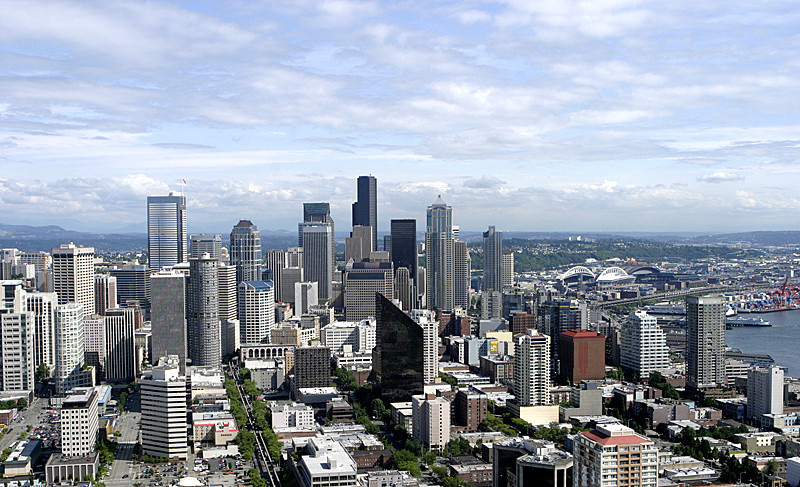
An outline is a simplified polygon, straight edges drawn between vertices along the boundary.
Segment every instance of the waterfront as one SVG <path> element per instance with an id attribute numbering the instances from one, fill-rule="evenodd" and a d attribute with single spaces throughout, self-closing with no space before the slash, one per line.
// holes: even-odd
<path id="1" fill-rule="evenodd" d="M 727 330 L 726 335 L 727 346 L 734 348 L 739 348 L 744 352 L 769 354 L 774 359 L 776 364 L 787 367 L 789 376 L 800 377 L 800 310 L 766 313 L 755 313 L 744 315 L 750 317 L 760 317 L 771 322 L 772 327 L 739 327 Z"/>

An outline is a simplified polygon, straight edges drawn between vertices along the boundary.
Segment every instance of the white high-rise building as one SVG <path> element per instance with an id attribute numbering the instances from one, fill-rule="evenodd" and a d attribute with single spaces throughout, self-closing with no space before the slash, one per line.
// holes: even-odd
<path id="1" fill-rule="evenodd" d="M 241 344 L 249 344 L 268 343 L 271 332 L 275 324 L 275 311 L 274 288 L 272 281 L 259 281 L 252 281 L 240 282 L 238 286 L 238 302 L 240 333 Z"/>
<path id="2" fill-rule="evenodd" d="M 166 266 L 171 266 L 186 261 L 188 257 L 187 246 L 186 200 L 184 195 L 176 195 L 172 192 L 167 196 L 147 196 L 147 203 L 148 245 L 149 263 L 150 270 L 155 272 Z"/>
<path id="3" fill-rule="evenodd" d="M 658 487 L 658 450 L 652 441 L 645 437 L 637 434 L 631 429 L 620 424 L 613 423 L 598 425 L 596 430 L 580 432 L 574 441 L 573 452 L 574 457 L 573 480 L 573 487 L 599 487 L 623 485 L 631 487 Z"/>
<path id="4" fill-rule="evenodd" d="M 238 283 L 236 275 L 237 271 L 236 267 L 232 265 L 221 265 L 217 268 L 219 287 L 219 315 L 221 320 L 234 320 L 238 319 Z"/>
<path id="5" fill-rule="evenodd" d="M 538 406 L 550 404 L 550 390 L 551 384 L 550 377 L 551 361 L 550 348 L 550 336 L 541 334 L 535 330 L 529 329 L 526 334 L 515 338 L 514 365 L 514 395 L 519 406 Z"/>
<path id="6" fill-rule="evenodd" d="M 58 304 L 58 299 L 56 293 L 40 293 L 27 293 L 26 298 L 26 311 L 33 313 L 34 317 L 34 364 L 37 369 L 41 363 L 46 365 L 52 374 L 55 366 L 55 308 Z"/>
<path id="7" fill-rule="evenodd" d="M 514 252 L 510 250 L 504 250 L 502 257 L 502 283 L 503 287 L 508 287 L 513 286 L 514 282 Z"/>
<path id="8" fill-rule="evenodd" d="M 176 458 L 185 459 L 187 455 L 187 407 L 186 398 L 187 388 L 186 377 L 180 375 L 179 360 L 178 356 L 171 356 L 160 365 L 153 367 L 152 376 L 141 380 L 141 408 L 142 412 L 141 425 L 142 450 L 144 454 L 166 458 Z"/>
<path id="9" fill-rule="evenodd" d="M 438 330 L 439 323 L 435 318 L 435 314 L 430 310 L 422 310 L 416 309 L 411 312 L 412 319 L 423 329 L 423 384 L 433 384 L 438 377 L 438 364 L 439 360 L 438 347 L 439 343 Z"/>
<path id="10" fill-rule="evenodd" d="M 93 264 L 94 254 L 94 248 L 78 246 L 71 243 L 62 245 L 52 250 L 54 286 L 54 290 L 57 294 L 59 304 L 74 303 L 80 303 L 87 313 L 95 309 L 94 268 Z"/>
<path id="11" fill-rule="evenodd" d="M 414 395 L 412 398 L 412 411 L 413 437 L 432 449 L 437 450 L 441 450 L 450 440 L 450 428 L 451 424 L 450 402 L 441 397 L 428 397 L 424 395 Z"/>
<path id="12" fill-rule="evenodd" d="M 255 225 L 249 220 L 240 220 L 238 224 L 234 227 L 230 235 L 230 248 L 229 252 L 232 265 L 236 266 L 236 277 L 237 283 L 248 281 L 259 281 L 262 279 L 261 272 L 261 234 Z"/>
<path id="13" fill-rule="evenodd" d="M 318 306 L 318 282 L 296 282 L 294 285 L 294 311 L 296 316 L 301 316 L 308 313 L 312 306 Z"/>
<path id="14" fill-rule="evenodd" d="M 666 343 L 666 336 L 658 324 L 656 317 L 648 315 L 644 310 L 638 310 L 631 313 L 627 320 L 623 324 L 621 334 L 621 347 L 620 358 L 622 367 L 636 372 L 640 378 L 645 379 L 654 371 L 660 371 L 670 366 L 669 350 Z"/>
<path id="15" fill-rule="evenodd" d="M 93 366 L 105 366 L 106 343 L 105 340 L 105 321 L 103 316 L 96 314 L 84 317 L 83 323 L 84 333 L 84 348 L 85 364 Z"/>
<path id="16" fill-rule="evenodd" d="M 330 348 L 332 354 L 339 354 L 347 352 L 362 353 L 370 353 L 375 346 L 376 340 L 376 323 L 374 319 L 357 322 L 339 321 L 328 324 L 320 330 L 320 337 L 322 345 Z"/>
<path id="17" fill-rule="evenodd" d="M 82 385 L 81 369 L 84 364 L 85 339 L 84 330 L 84 308 L 82 304 L 76 303 L 68 303 L 55 307 L 55 387 L 57 393 L 63 393 L 71 389 Z"/>
<path id="18" fill-rule="evenodd" d="M 687 387 L 692 390 L 698 390 L 724 386 L 726 382 L 725 360 L 724 353 L 726 345 L 726 316 L 727 304 L 722 296 L 712 296 L 692 297 L 686 297 L 687 341 L 686 363 L 687 367 Z"/>
<path id="19" fill-rule="evenodd" d="M 99 421 L 97 391 L 91 387 L 73 389 L 71 394 L 65 398 L 60 409 L 61 431 L 61 446 L 62 454 L 66 456 L 81 456 L 90 454 L 94 451 L 97 440 Z"/>
<path id="20" fill-rule="evenodd" d="M 26 293 L 22 287 L 22 281 L 0 281 L 0 288 L 3 293 L 3 304 L 0 308 L 0 390 L 7 391 L 29 391 L 34 389 L 34 315 L 25 309 Z"/>
<path id="21" fill-rule="evenodd" d="M 761 418 L 763 414 L 783 414 L 784 406 L 784 373 L 782 368 L 774 365 L 766 368 L 758 367 L 751 368 L 748 372 L 747 383 L 747 414 L 749 418 L 753 418 L 760 422 Z"/>

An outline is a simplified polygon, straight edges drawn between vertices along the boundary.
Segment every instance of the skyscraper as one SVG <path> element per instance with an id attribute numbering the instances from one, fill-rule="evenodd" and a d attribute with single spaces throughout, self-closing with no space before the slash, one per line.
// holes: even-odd
<path id="1" fill-rule="evenodd" d="M 94 310 L 95 306 L 94 283 L 94 268 L 93 261 L 95 248 L 78 246 L 71 243 L 62 245 L 52 250 L 54 286 L 54 291 L 58 296 L 59 305 L 74 302 L 83 305 L 84 310 Z"/>
<path id="2" fill-rule="evenodd" d="M 471 271 L 471 261 L 466 242 L 455 239 L 453 243 L 453 308 L 469 309 L 469 304 L 470 277 Z"/>
<path id="3" fill-rule="evenodd" d="M 116 277 L 108 274 L 95 274 L 94 278 L 95 292 L 95 303 L 94 314 L 104 315 L 106 310 L 117 307 L 117 284 Z"/>
<path id="4" fill-rule="evenodd" d="M 113 269 L 109 270 L 109 274 L 115 277 L 117 281 L 117 301 L 119 306 L 126 307 L 130 301 L 138 301 L 141 308 L 148 314 L 151 307 L 150 300 L 151 296 L 150 283 L 150 277 L 151 271 L 145 265 L 133 264 L 131 265 L 124 265 L 119 269 Z M 156 273 L 160 268 L 152 270 Z"/>
<path id="5" fill-rule="evenodd" d="M 747 384 L 747 416 L 754 419 L 761 424 L 763 414 L 769 414 L 780 415 L 784 413 L 784 373 L 782 368 L 773 365 L 768 367 L 753 367 L 748 371 Z"/>
<path id="6" fill-rule="evenodd" d="M 513 286 L 514 272 L 514 252 L 510 250 L 503 250 L 502 261 L 502 287 Z"/>
<path id="7" fill-rule="evenodd" d="M 418 263 L 417 252 L 416 225 L 416 220 L 412 219 L 393 219 L 391 222 L 391 241 L 390 250 L 391 260 L 396 271 L 403 266 L 409 270 L 409 276 L 412 280 L 416 280 Z"/>
<path id="8" fill-rule="evenodd" d="M 165 361 L 157 366 L 153 367 L 152 375 L 141 380 L 141 425 L 142 453 L 149 455 L 166 458 L 187 458 L 187 414 L 186 393 L 187 389 L 186 378 L 181 374 L 177 357 L 171 357 L 171 362 Z"/>
<path id="9" fill-rule="evenodd" d="M 428 309 L 451 310 L 454 306 L 454 242 L 452 219 L 452 208 L 446 205 L 440 196 L 427 210 L 426 247 L 426 285 L 427 295 L 426 300 Z"/>
<path id="10" fill-rule="evenodd" d="M 217 234 L 194 234 L 190 236 L 190 258 L 199 258 L 204 253 L 208 253 L 213 258 L 222 259 L 222 242 L 221 235 Z"/>
<path id="11" fill-rule="evenodd" d="M 369 226 L 354 225 L 350 237 L 346 238 L 345 263 L 352 259 L 355 262 L 360 262 L 369 258 L 371 253 L 374 249 L 373 244 L 374 228 Z"/>
<path id="12" fill-rule="evenodd" d="M 724 352 L 726 345 L 726 328 L 725 319 L 726 307 L 725 300 L 720 296 L 707 296 L 699 297 L 691 296 L 686 298 L 687 340 L 687 351 L 686 355 L 687 369 L 687 387 L 693 391 L 724 386 L 726 377 Z"/>
<path id="13" fill-rule="evenodd" d="M 333 266 L 333 248 L 332 243 L 333 233 L 331 223 L 302 223 L 301 228 L 303 236 L 303 275 L 304 281 L 318 282 L 319 301 L 324 303 L 332 296 Z"/>
<path id="14" fill-rule="evenodd" d="M 51 373 L 55 366 L 55 308 L 58 302 L 56 293 L 51 292 L 47 293 L 40 293 L 28 293 L 26 296 L 26 310 L 33 313 L 35 324 L 34 359 L 35 367 L 39 367 L 40 364 L 45 364 Z"/>
<path id="15" fill-rule="evenodd" d="M 220 261 L 211 258 L 207 254 L 203 254 L 199 259 L 190 259 L 190 273 L 188 289 L 188 306 L 187 327 L 188 355 L 194 366 L 219 366 L 222 358 L 221 341 L 221 326 L 219 314 L 219 290 L 217 269 Z"/>
<path id="16" fill-rule="evenodd" d="M 332 260 L 332 271 L 333 273 L 335 263 L 335 227 L 334 222 L 330 214 L 330 204 L 322 202 L 320 203 L 304 203 L 303 208 L 304 212 L 303 223 L 326 223 L 330 224 L 331 242 L 331 254 L 334 258 Z M 299 242 L 298 247 L 301 249 L 289 248 L 289 258 L 288 267 L 293 267 L 297 265 L 302 266 L 303 263 L 295 264 L 292 254 L 296 254 L 302 250 L 303 244 L 303 229 L 302 223 L 298 225 Z"/>
<path id="17" fill-rule="evenodd" d="M 368 226 L 372 227 L 372 248 L 377 250 L 377 179 L 373 176 L 359 176 L 357 182 L 357 200 L 352 206 L 352 225 Z"/>
<path id="18" fill-rule="evenodd" d="M 620 358 L 622 367 L 636 372 L 641 379 L 646 379 L 652 372 L 661 370 L 670 366 L 669 351 L 666 342 L 666 337 L 655 316 L 651 316 L 641 309 L 631 313 L 627 320 L 623 324 L 621 334 L 621 347 Z"/>
<path id="19" fill-rule="evenodd" d="M 178 364 L 181 371 L 185 371 L 187 355 L 187 333 L 185 297 L 185 276 L 178 271 L 161 271 L 151 276 L 153 295 L 151 307 L 152 353 L 153 363 L 158 363 L 160 357 L 172 355 L 178 356 Z"/>
<path id="20" fill-rule="evenodd" d="M 238 307 L 241 343 L 246 344 L 268 343 L 271 331 L 275 323 L 275 311 L 274 288 L 272 281 L 245 281 L 238 284 Z"/>
<path id="21" fill-rule="evenodd" d="M 256 226 L 249 220 L 240 220 L 238 224 L 234 227 L 230 235 L 230 256 L 231 264 L 236 266 L 236 274 L 237 284 L 244 281 L 257 281 L 261 279 L 261 235 Z"/>
<path id="22" fill-rule="evenodd" d="M 503 237 L 502 232 L 496 230 L 494 226 L 489 226 L 488 230 L 483 233 L 483 277 L 481 290 L 486 292 L 491 291 L 503 291 L 503 277 L 502 273 L 503 265 Z"/>
<path id="23" fill-rule="evenodd" d="M 128 383 L 136 378 L 137 365 L 135 355 L 134 331 L 136 310 L 132 308 L 114 308 L 108 309 L 104 318 L 105 344 L 105 362 L 104 366 L 106 379 L 109 382 Z"/>
<path id="24" fill-rule="evenodd" d="M 424 373 L 424 332 L 423 328 L 381 294 L 376 292 L 376 345 L 373 351 L 373 376 L 385 401 L 392 402 L 409 400 L 411 396 L 423 393 Z"/>
<path id="25" fill-rule="evenodd" d="M 33 313 L 26 310 L 26 293 L 22 287 L 22 281 L 18 280 L 0 281 L 0 288 L 3 292 L 5 300 L 4 306 L 0 307 L 0 390 L 7 391 L 17 391 L 34 390 L 34 337 L 35 321 Z"/>
<path id="26" fill-rule="evenodd" d="M 550 350 L 551 344 L 549 336 L 541 334 L 534 330 L 527 330 L 526 334 L 515 338 L 514 369 L 514 395 L 519 406 L 538 406 L 550 404 Z"/>
<path id="27" fill-rule="evenodd" d="M 55 360 L 56 364 L 55 373 L 55 387 L 57 393 L 63 393 L 74 387 L 82 385 L 80 376 L 81 368 L 84 364 L 84 308 L 82 304 L 73 302 L 57 306 L 55 310 Z"/>
<path id="28" fill-rule="evenodd" d="M 559 371 L 559 345 L 561 333 L 565 331 L 587 329 L 588 313 L 586 303 L 578 300 L 564 300 L 562 301 L 547 301 L 540 307 L 539 314 L 539 318 L 540 322 L 537 328 L 551 338 L 552 368 L 553 372 L 557 374 Z"/>
<path id="29" fill-rule="evenodd" d="M 344 287 L 345 321 L 357 321 L 375 317 L 375 303 L 374 296 L 377 291 L 390 300 L 394 299 L 394 274 L 391 262 L 353 262 L 347 264 L 344 275 Z"/>
<path id="30" fill-rule="evenodd" d="M 166 266 L 172 266 L 178 263 L 186 261 L 188 256 L 187 246 L 186 200 L 184 195 L 177 196 L 172 192 L 167 196 L 148 196 L 147 201 L 148 242 L 149 268 L 155 272 Z"/>
<path id="31" fill-rule="evenodd" d="M 281 285 L 281 271 L 288 266 L 287 263 L 287 254 L 285 250 L 275 249 L 265 251 L 265 261 L 266 263 L 265 270 L 270 270 L 272 274 L 272 279 L 274 286 L 276 302 L 285 302 L 285 298 L 283 296 Z"/>

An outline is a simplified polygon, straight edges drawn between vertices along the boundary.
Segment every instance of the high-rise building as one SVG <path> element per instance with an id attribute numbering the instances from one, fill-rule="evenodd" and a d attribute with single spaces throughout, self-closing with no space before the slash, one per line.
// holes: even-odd
<path id="1" fill-rule="evenodd" d="M 3 305 L 0 309 L 0 390 L 7 391 L 29 391 L 34 389 L 34 339 L 35 319 L 33 313 L 26 310 L 26 293 L 22 287 L 22 281 L 17 280 L 0 281 L 0 288 L 3 293 Z"/>
<path id="2" fill-rule="evenodd" d="M 152 353 L 153 363 L 158 363 L 160 358 L 174 355 L 178 357 L 178 365 L 181 371 L 185 371 L 187 355 L 186 291 L 185 276 L 177 270 L 155 272 L 151 277 L 153 296 L 151 308 Z"/>
<path id="3" fill-rule="evenodd" d="M 527 329 L 536 329 L 536 323 L 537 319 L 535 315 L 527 313 L 517 313 L 511 315 L 509 319 L 509 327 L 513 334 L 525 334 Z"/>
<path id="4" fill-rule="evenodd" d="M 295 294 L 296 284 L 302 282 L 303 282 L 303 269 L 301 265 L 300 267 L 287 267 L 281 270 L 281 297 L 282 297 L 281 301 L 287 303 L 294 304 L 296 309 Z M 317 299 L 318 297 L 318 289 L 314 289 L 317 293 Z"/>
<path id="5" fill-rule="evenodd" d="M 52 258 L 49 253 L 42 251 L 36 252 L 22 252 L 19 258 L 20 264 L 30 264 L 34 265 L 36 290 L 43 292 L 53 292 L 52 273 Z"/>
<path id="6" fill-rule="evenodd" d="M 285 302 L 281 286 L 282 282 L 281 277 L 281 271 L 288 266 L 287 263 L 287 252 L 279 249 L 274 249 L 265 251 L 265 270 L 270 270 L 272 274 L 272 278 L 275 291 L 275 302 Z"/>
<path id="7" fill-rule="evenodd" d="M 411 318 L 423 329 L 423 384 L 433 384 L 438 377 L 439 349 L 438 321 L 435 318 L 435 314 L 430 310 L 415 310 L 411 310 Z"/>
<path id="8" fill-rule="evenodd" d="M 186 201 L 185 196 L 181 195 L 178 196 L 171 192 L 168 196 L 147 196 L 148 251 L 148 264 L 150 269 L 155 272 L 166 266 L 171 266 L 186 261 L 188 257 L 187 244 Z"/>
<path id="9" fill-rule="evenodd" d="M 450 402 L 442 397 L 415 395 L 412 398 L 412 423 L 413 437 L 432 449 L 441 451 L 450 440 L 450 426 L 451 421 Z"/>
<path id="10" fill-rule="evenodd" d="M 109 274 L 117 279 L 117 301 L 119 306 L 125 307 L 131 302 L 136 301 L 144 312 L 149 315 L 151 306 L 150 299 L 151 299 L 150 278 L 151 273 L 147 266 L 136 264 L 124 265 L 119 269 L 110 269 Z M 152 271 L 156 272 L 162 268 L 157 268 Z"/>
<path id="11" fill-rule="evenodd" d="M 58 296 L 59 304 L 73 303 L 79 303 L 87 310 L 94 310 L 95 305 L 94 286 L 94 267 L 93 263 L 94 255 L 94 248 L 78 246 L 71 243 L 62 245 L 52 250 L 54 286 L 54 291 Z"/>
<path id="12" fill-rule="evenodd" d="M 573 456 L 569 453 L 557 449 L 553 443 L 547 441 L 525 437 L 512 437 L 493 442 L 493 480 L 492 487 L 525 487 L 535 485 L 545 485 L 555 487 L 573 487 Z M 617 486 L 616 482 L 611 481 L 608 485 Z"/>
<path id="13" fill-rule="evenodd" d="M 560 335 L 565 331 L 586 329 L 588 322 L 588 314 L 586 302 L 575 300 L 562 300 L 560 301 L 546 301 L 539 309 L 539 322 L 537 325 L 537 329 L 550 336 L 552 359 L 551 363 L 552 371 L 557 374 L 559 370 L 559 347 Z"/>
<path id="14" fill-rule="evenodd" d="M 501 257 L 502 263 L 501 279 L 503 287 L 509 287 L 513 286 L 514 272 L 514 252 L 510 250 L 503 250 L 502 259 Z"/>
<path id="15" fill-rule="evenodd" d="M 448 310 L 454 307 L 454 242 L 452 218 L 452 208 L 446 205 L 440 196 L 427 210 L 426 245 L 426 287 L 427 293 L 426 300 L 428 309 L 435 309 Z"/>
<path id="16" fill-rule="evenodd" d="M 488 396 L 482 393 L 474 392 L 467 390 L 459 390 L 456 394 L 454 401 L 454 415 L 455 423 L 459 425 L 464 426 L 466 431 L 471 432 L 478 431 L 479 424 L 487 417 L 488 411 Z"/>
<path id="17" fill-rule="evenodd" d="M 295 285 L 294 297 L 295 311 L 295 316 L 301 316 L 310 312 L 311 307 L 318 305 L 318 282 L 297 282 Z"/>
<path id="18" fill-rule="evenodd" d="M 627 320 L 622 324 L 620 357 L 621 367 L 636 372 L 641 379 L 645 379 L 653 372 L 658 372 L 670 366 L 669 350 L 666 343 L 666 337 L 655 317 L 642 310 L 638 310 L 631 313 Z"/>
<path id="19" fill-rule="evenodd" d="M 343 278 L 344 290 L 345 320 L 356 321 L 375 317 L 375 302 L 374 297 L 376 292 L 381 294 L 390 300 L 394 300 L 394 271 L 391 262 L 348 262 Z"/>
<path id="20" fill-rule="evenodd" d="M 374 231 L 373 227 L 368 226 L 354 225 L 350 237 L 346 238 L 345 258 L 345 262 L 351 260 L 358 262 L 369 259 L 370 255 L 374 249 L 373 244 L 373 235 Z"/>
<path id="21" fill-rule="evenodd" d="M 330 348 L 323 346 L 303 346 L 295 349 L 294 354 L 295 365 L 294 366 L 295 375 L 294 382 L 294 389 L 328 387 L 331 382 L 331 367 L 330 363 L 331 355 Z"/>
<path id="22" fill-rule="evenodd" d="M 57 305 L 57 297 L 56 293 L 40 293 L 27 293 L 26 298 L 26 311 L 33 313 L 34 317 L 34 334 L 35 338 L 34 345 L 34 364 L 37 369 L 42 364 L 46 365 L 51 373 L 54 369 L 55 365 L 55 308 Z"/>
<path id="23" fill-rule="evenodd" d="M 238 284 L 238 301 L 240 332 L 240 339 L 242 344 L 248 344 L 269 343 L 270 333 L 275 323 L 275 311 L 274 288 L 272 281 L 245 281 Z"/>
<path id="24" fill-rule="evenodd" d="M 230 235 L 230 255 L 231 265 L 236 266 L 237 283 L 245 281 L 257 281 L 261 280 L 261 235 L 257 227 L 248 220 L 240 220 L 238 224 L 234 227 Z"/>
<path id="25" fill-rule="evenodd" d="M 396 271 L 400 268 L 407 268 L 411 279 L 416 281 L 418 263 L 417 252 L 416 225 L 416 220 L 412 219 L 393 219 L 391 222 L 391 241 L 390 250 L 391 260 Z"/>
<path id="26" fill-rule="evenodd" d="M 140 386 L 141 394 L 141 425 L 142 453 L 163 458 L 178 458 L 183 459 L 187 457 L 187 389 L 186 379 L 181 373 L 178 364 L 181 360 L 177 357 L 172 357 L 153 368 L 151 376 L 143 379 Z"/>
<path id="27" fill-rule="evenodd" d="M 137 365 L 135 351 L 134 329 L 135 325 L 135 308 L 112 308 L 107 310 L 104 318 L 105 356 L 105 362 L 104 366 L 106 382 L 128 383 L 136 378 Z"/>
<path id="28" fill-rule="evenodd" d="M 585 380 L 601 380 L 605 378 L 605 336 L 593 331 L 583 330 L 572 330 L 561 333 L 559 346 L 561 347 L 559 355 L 561 361 L 560 378 L 573 384 L 579 384 Z"/>
<path id="29" fill-rule="evenodd" d="M 332 266 L 332 272 L 334 271 L 335 259 L 335 225 L 330 213 L 330 203 L 303 203 L 303 223 L 326 223 L 330 224 L 331 241 L 331 255 L 334 256 Z M 302 223 L 298 225 L 299 240 L 298 248 L 289 248 L 287 253 L 295 255 L 304 248 Z M 288 266 L 291 267 L 302 266 L 302 254 L 297 262 L 290 254 Z"/>
<path id="30" fill-rule="evenodd" d="M 424 347 L 424 332 L 423 328 L 385 297 L 376 292 L 376 345 L 373 351 L 373 376 L 380 389 L 382 397 L 388 402 L 407 401 L 414 395 L 422 394 L 425 372 Z"/>
<path id="31" fill-rule="evenodd" d="M 221 320 L 234 320 L 238 319 L 238 286 L 236 274 L 237 268 L 232 265 L 220 265 L 217 270 L 218 274 L 219 292 L 219 315 Z"/>
<path id="32" fill-rule="evenodd" d="M 95 274 L 94 278 L 95 294 L 95 303 L 94 314 L 104 315 L 107 309 L 118 307 L 117 300 L 117 286 L 116 277 L 108 274 Z"/>
<path id="33" fill-rule="evenodd" d="M 753 367 L 748 371 L 747 384 L 747 413 L 748 417 L 760 422 L 763 414 L 770 414 L 779 415 L 784 413 L 784 373 L 782 368 L 773 365 L 769 367 Z"/>
<path id="34" fill-rule="evenodd" d="M 318 298 L 320 302 L 326 302 L 332 297 L 332 289 L 334 258 L 332 243 L 333 233 L 331 223 L 301 223 L 301 228 L 303 235 L 303 274 L 305 281 L 318 282 Z"/>
<path id="35" fill-rule="evenodd" d="M 515 337 L 514 366 L 514 393 L 518 406 L 538 406 L 550 404 L 550 356 L 551 341 L 549 336 L 541 334 L 535 330 L 527 330 L 527 334 Z"/>
<path id="36" fill-rule="evenodd" d="M 402 310 L 407 312 L 414 308 L 416 301 L 414 294 L 414 290 L 413 283 L 410 277 L 408 268 L 404 267 L 395 270 L 394 289 L 394 295 L 396 299 L 400 301 L 401 307 Z"/>
<path id="37" fill-rule="evenodd" d="M 62 454 L 66 456 L 77 456 L 88 455 L 94 451 L 96 443 L 99 423 L 97 391 L 91 387 L 81 387 L 73 390 L 71 394 L 64 398 L 60 411 L 61 433 L 61 446 Z"/>
<path id="38" fill-rule="evenodd" d="M 199 258 L 202 254 L 207 253 L 213 258 L 222 260 L 222 239 L 220 234 L 194 234 L 190 236 L 190 251 L 189 258 Z"/>
<path id="39" fill-rule="evenodd" d="M 63 393 L 73 388 L 81 385 L 81 368 L 84 364 L 85 339 L 84 330 L 84 306 L 79 303 L 68 303 L 55 307 L 55 387 L 57 393 Z"/>
<path id="40" fill-rule="evenodd" d="M 217 270 L 219 266 L 219 260 L 210 258 L 207 254 L 203 254 L 199 259 L 190 259 L 190 273 L 187 298 L 187 332 L 188 354 L 193 366 L 219 366 L 221 362 L 221 326 L 219 314 L 219 287 Z"/>
<path id="41" fill-rule="evenodd" d="M 469 296 L 471 268 L 471 261 L 466 242 L 455 240 L 453 243 L 453 267 L 454 271 L 453 280 L 453 304 L 454 308 L 469 309 Z"/>
<path id="42" fill-rule="evenodd" d="M 105 366 L 106 345 L 105 340 L 105 321 L 102 315 L 96 314 L 84 317 L 84 359 L 86 364 L 95 367 Z"/>
<path id="43" fill-rule="evenodd" d="M 635 433 L 632 429 L 616 423 L 597 425 L 596 430 L 580 432 L 573 443 L 574 464 L 573 487 L 601 487 L 611 485 L 624 485 L 630 487 L 656 487 L 658 483 L 658 450 L 651 440 Z"/>
<path id="44" fill-rule="evenodd" d="M 503 291 L 503 264 L 503 236 L 501 231 L 497 231 L 494 226 L 489 226 L 488 230 L 483 233 L 483 278 L 481 284 L 481 290 L 486 292 L 491 291 Z"/>
<path id="45" fill-rule="evenodd" d="M 686 298 L 687 340 L 686 362 L 687 366 L 687 387 L 693 391 L 724 386 L 726 377 L 724 352 L 726 345 L 726 330 L 725 315 L 727 306 L 724 299 L 719 296 L 709 296 L 697 297 L 691 296 Z"/>
<path id="46" fill-rule="evenodd" d="M 377 250 L 377 233 L 378 229 L 377 224 L 377 179 L 373 176 L 359 176 L 357 180 L 357 200 L 352 206 L 352 225 L 368 226 L 372 227 L 372 248 Z"/>

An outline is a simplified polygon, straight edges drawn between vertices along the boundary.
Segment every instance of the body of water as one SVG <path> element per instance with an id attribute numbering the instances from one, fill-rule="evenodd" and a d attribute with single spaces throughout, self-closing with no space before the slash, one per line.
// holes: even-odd
<path id="1" fill-rule="evenodd" d="M 737 327 L 726 331 L 726 339 L 728 347 L 740 349 L 744 352 L 769 354 L 774 360 L 776 365 L 787 367 L 789 377 L 800 377 L 800 310 L 793 310 L 780 312 L 743 314 L 742 316 L 759 316 L 771 323 L 772 327 Z"/>

